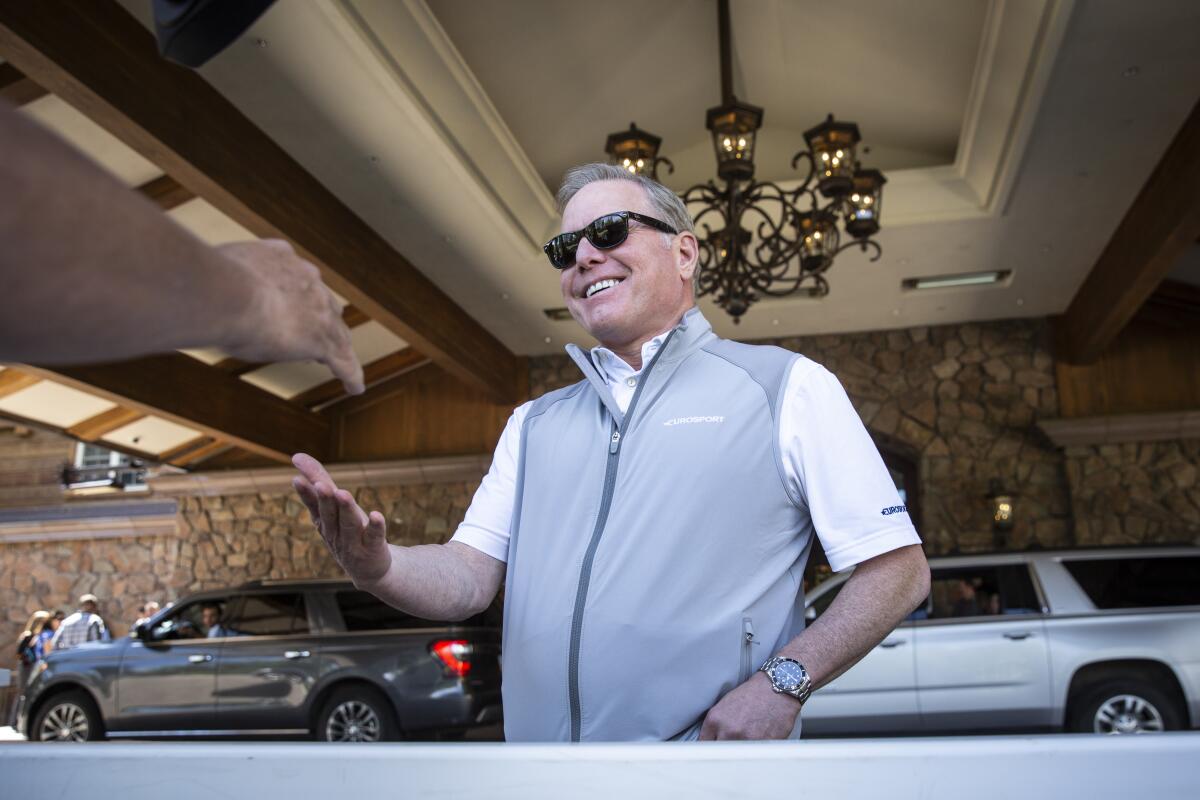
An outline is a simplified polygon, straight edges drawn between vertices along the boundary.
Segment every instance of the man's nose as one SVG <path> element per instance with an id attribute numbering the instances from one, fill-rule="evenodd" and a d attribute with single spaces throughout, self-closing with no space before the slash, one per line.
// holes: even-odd
<path id="1" fill-rule="evenodd" d="M 607 260 L 606 252 L 596 247 L 585 237 L 583 237 L 577 247 L 576 254 L 576 265 L 583 269 L 591 268 Z"/>

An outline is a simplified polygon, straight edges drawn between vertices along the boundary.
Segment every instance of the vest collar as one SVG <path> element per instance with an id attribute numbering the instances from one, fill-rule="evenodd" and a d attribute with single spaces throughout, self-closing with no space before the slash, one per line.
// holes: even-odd
<path id="1" fill-rule="evenodd" d="M 683 316 L 677 326 L 668 333 L 662 347 L 653 360 L 660 371 L 663 366 L 676 364 L 714 336 L 711 325 L 697 307 L 693 306 Z M 606 380 L 596 368 L 588 354 L 575 344 L 567 344 L 566 350 L 618 424 L 622 423 L 624 417 L 611 393 Z M 642 371 L 644 375 L 649 364 L 644 362 Z"/>

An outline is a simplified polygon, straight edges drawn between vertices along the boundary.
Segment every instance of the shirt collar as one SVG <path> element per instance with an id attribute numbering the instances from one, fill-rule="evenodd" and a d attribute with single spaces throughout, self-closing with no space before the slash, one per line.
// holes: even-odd
<path id="1" fill-rule="evenodd" d="M 636 375 L 641 370 L 636 370 L 613 351 L 603 346 L 598 346 L 591 349 L 592 361 L 601 375 L 610 383 L 617 382 L 630 375 Z M 641 350 L 642 366 L 645 367 L 662 346 L 664 341 L 672 331 L 668 330 L 651 339 L 643 344 Z"/>

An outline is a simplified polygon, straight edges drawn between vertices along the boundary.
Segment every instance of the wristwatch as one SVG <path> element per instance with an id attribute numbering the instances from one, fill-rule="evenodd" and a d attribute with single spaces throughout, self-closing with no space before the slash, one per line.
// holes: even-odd
<path id="1" fill-rule="evenodd" d="M 813 684 L 804 666 L 799 662 L 790 658 L 777 656 L 770 659 L 761 666 L 760 671 L 765 673 L 771 682 L 773 690 L 777 693 L 785 693 L 795 698 L 803 705 L 813 691 Z"/>

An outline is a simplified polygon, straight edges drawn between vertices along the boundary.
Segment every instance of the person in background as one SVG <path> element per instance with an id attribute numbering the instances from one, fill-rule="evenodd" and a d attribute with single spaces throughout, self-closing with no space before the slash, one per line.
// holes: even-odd
<path id="1" fill-rule="evenodd" d="M 219 638 L 233 635 L 233 631 L 223 624 L 221 620 L 222 614 L 222 609 L 220 604 L 214 603 L 203 605 L 201 612 L 202 614 L 201 622 L 206 630 L 206 638 Z"/>
<path id="2" fill-rule="evenodd" d="M 139 607 L 139 615 L 131 627 L 135 628 L 141 624 L 150 620 L 160 610 L 160 606 L 158 602 L 153 600 L 147 600 L 143 605 Z"/>
<path id="3" fill-rule="evenodd" d="M 51 616 L 49 612 L 39 609 L 30 616 L 23 631 L 18 640 L 17 651 L 17 678 L 12 692 L 10 705 L 6 720 L 7 725 L 15 725 L 18 701 L 37 661 L 41 658 L 38 648 L 40 634 Z"/>
<path id="4" fill-rule="evenodd" d="M 53 638 L 55 633 L 61 625 L 66 616 L 65 612 L 60 609 L 53 612 L 52 616 L 48 619 L 38 638 L 38 654 L 39 660 L 43 660 L 53 649 Z"/>
<path id="5" fill-rule="evenodd" d="M 80 597 L 78 610 L 66 618 L 56 632 L 51 641 L 54 650 L 66 649 L 91 641 L 104 641 L 110 638 L 107 627 L 103 619 L 99 614 L 99 601 L 95 594 L 85 594 Z"/>

